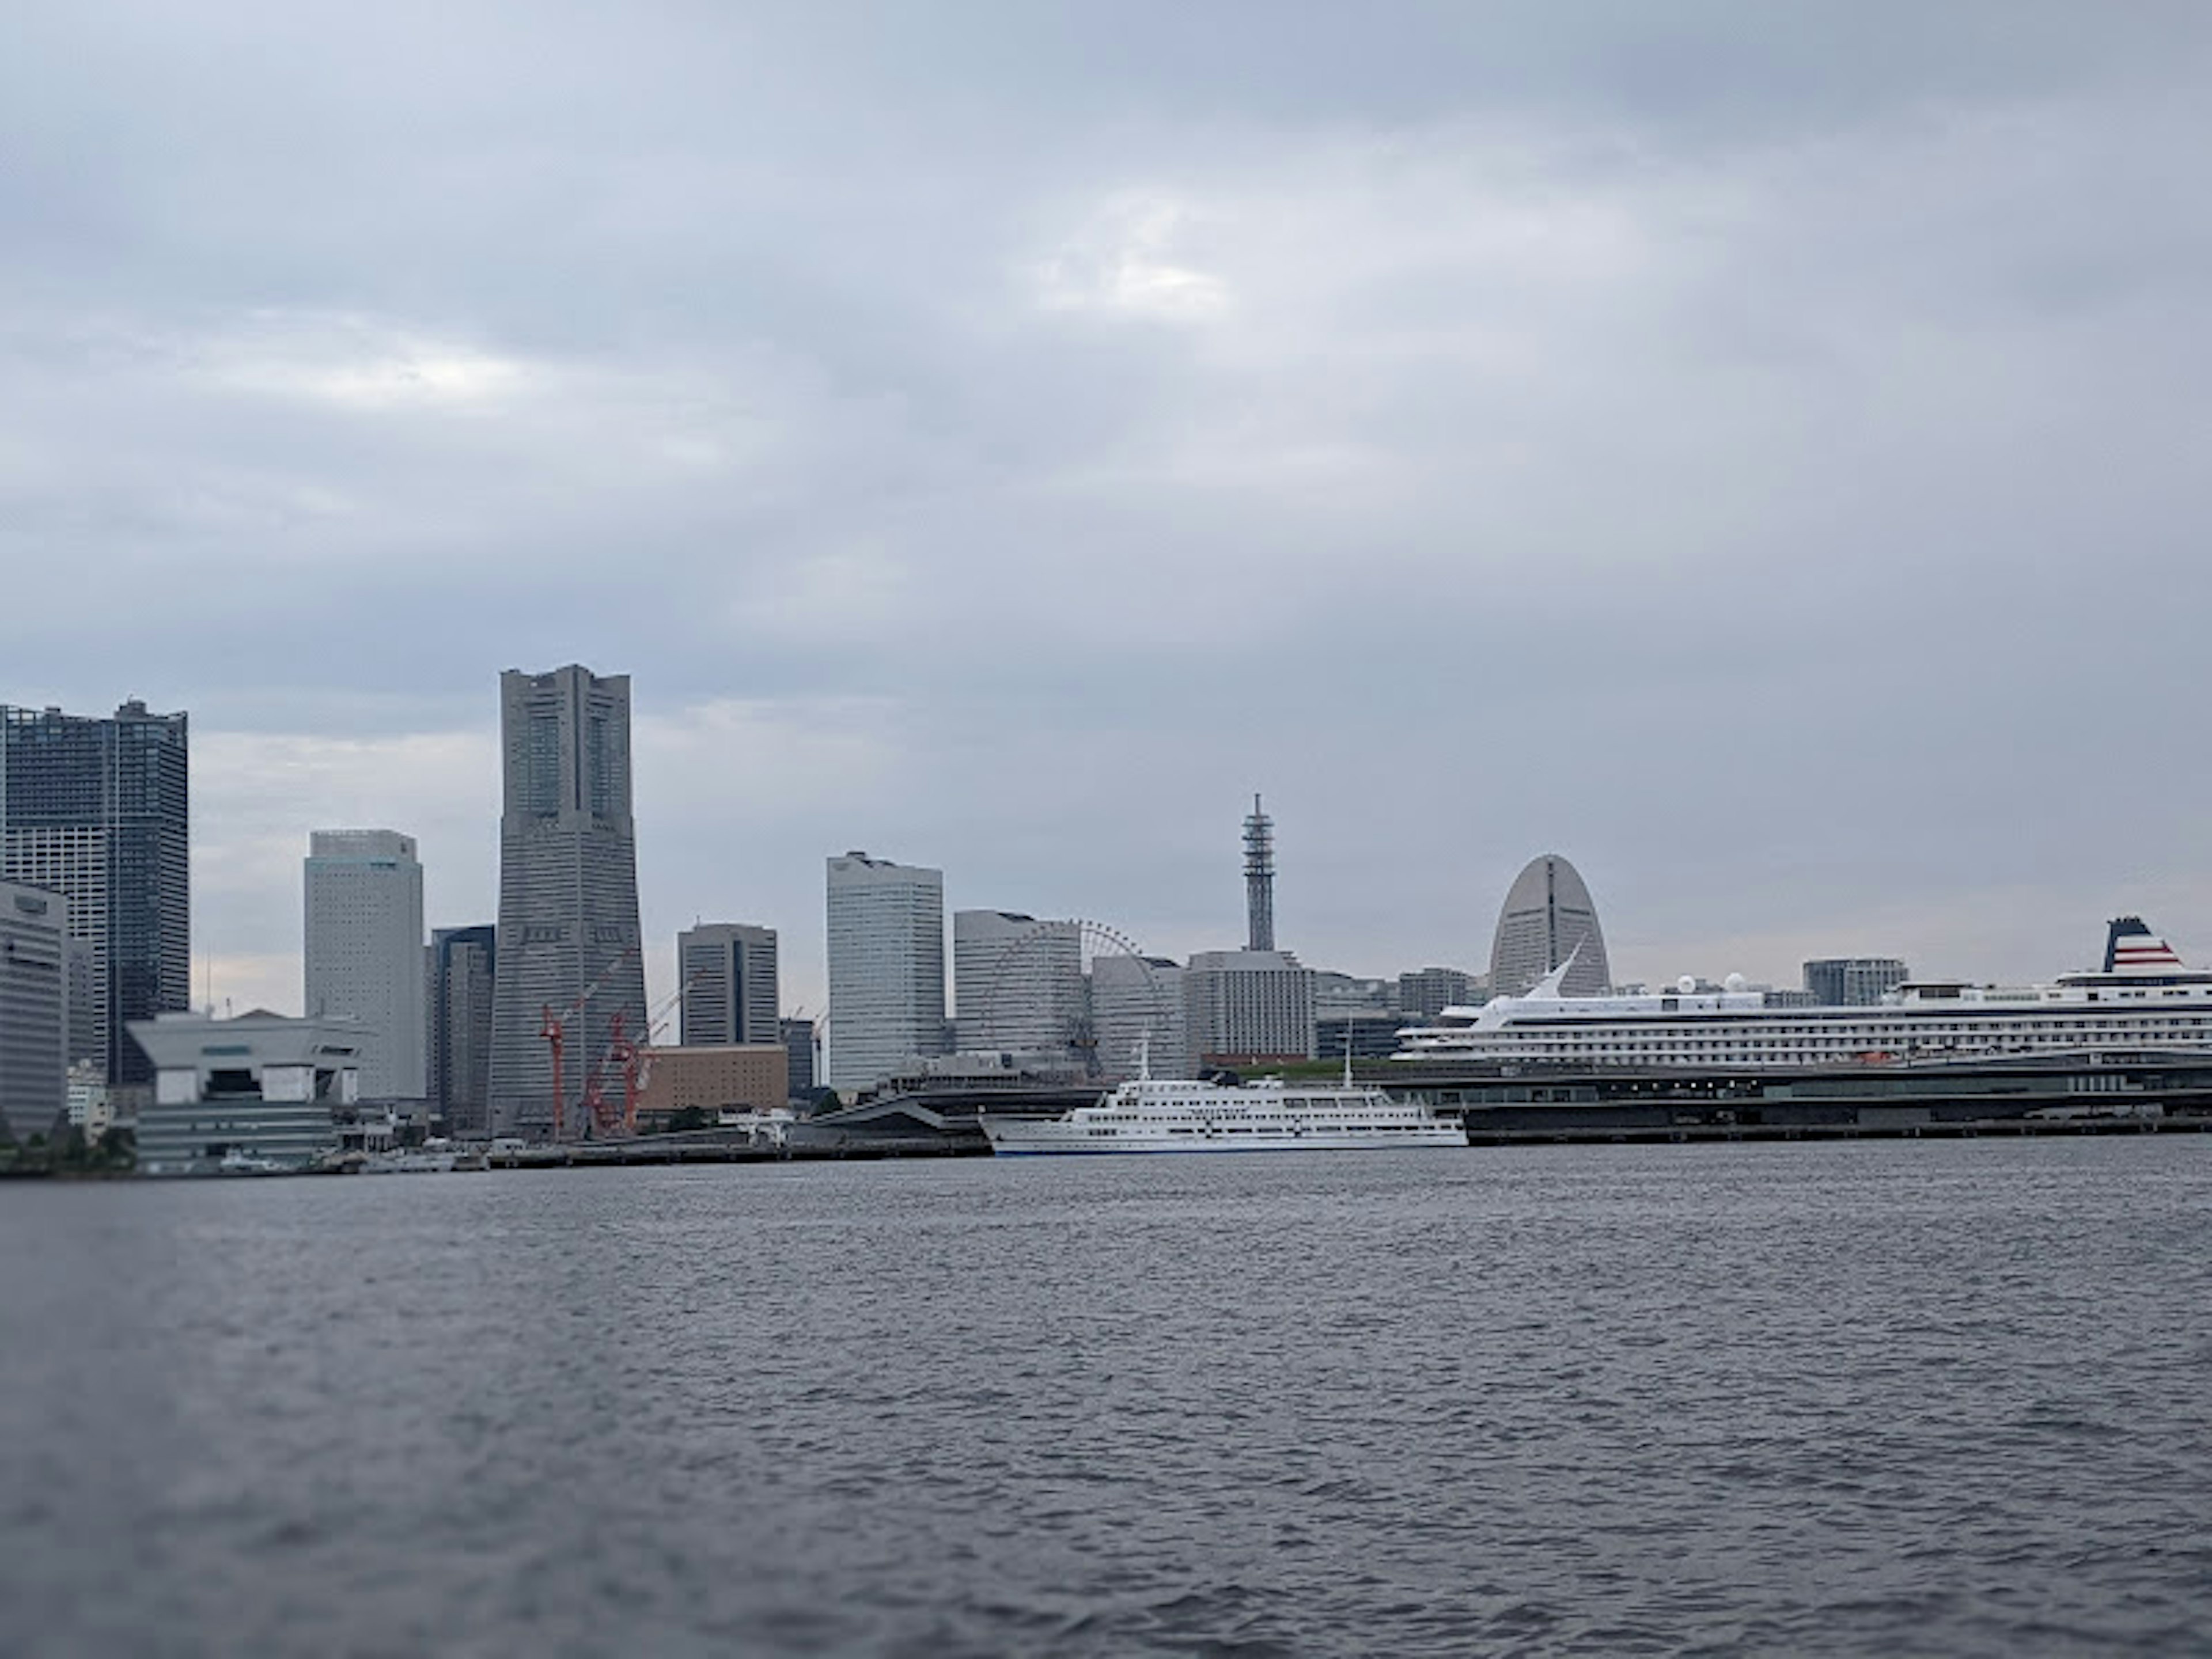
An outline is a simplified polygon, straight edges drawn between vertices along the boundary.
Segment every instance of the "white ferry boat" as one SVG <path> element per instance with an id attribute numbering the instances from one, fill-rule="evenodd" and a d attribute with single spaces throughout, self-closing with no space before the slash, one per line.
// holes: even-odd
<path id="1" fill-rule="evenodd" d="M 1194 1080 L 1162 1080 L 1146 1076 L 1121 1084 L 1096 1104 L 1079 1107 L 1057 1118 L 1027 1118 L 982 1113 L 978 1121 L 997 1155 L 1363 1150 L 1390 1147 L 1467 1146 L 1465 1130 L 1458 1115 L 1390 1098 L 1378 1088 L 1343 1084 L 1289 1084 L 1276 1077 L 1241 1084 Z"/>
<path id="2" fill-rule="evenodd" d="M 1401 1030 L 1398 1061 L 1727 1068 L 1798 1068 L 1832 1065 L 1975 1061 L 2002 1057 L 2212 1050 L 2212 972 L 2192 969 L 2136 916 L 2112 922 L 2103 969 L 2065 974 L 2049 984 L 2008 987 L 1949 981 L 1909 981 L 1870 1006 L 1770 1006 L 1757 991 L 1681 989 L 1653 994 L 1567 997 L 1561 990 L 1565 964 L 1523 996 L 1496 998 L 1482 1007 L 1449 1007 L 1433 1023 Z"/>

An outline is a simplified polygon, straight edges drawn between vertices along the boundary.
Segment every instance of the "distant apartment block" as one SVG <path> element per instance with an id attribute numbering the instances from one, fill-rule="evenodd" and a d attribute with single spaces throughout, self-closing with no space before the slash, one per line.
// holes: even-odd
<path id="1" fill-rule="evenodd" d="M 827 960 L 830 1006 L 825 1060 L 829 1086 L 844 1091 L 868 1087 L 915 1057 L 942 1054 L 947 1043 L 942 871 L 901 865 L 855 851 L 826 860 Z"/>
<path id="2" fill-rule="evenodd" d="M 774 929 L 744 923 L 700 924 L 678 936 L 678 969 L 681 988 L 679 1036 L 684 1047 L 779 1043 L 778 939 Z"/>
<path id="3" fill-rule="evenodd" d="M 1310 1058 L 1316 1054 L 1314 975 L 1287 952 L 1243 951 L 1201 952 L 1192 956 L 1183 976 L 1188 1041 L 1200 1064 Z"/>
<path id="4" fill-rule="evenodd" d="M 415 839 L 388 829 L 314 830 L 304 866 L 304 1006 L 309 1017 L 342 1017 L 358 1021 L 362 1029 L 359 1087 L 369 1099 L 421 1099 L 425 1096 L 426 963 L 423 945 L 423 874 Z"/>
<path id="5" fill-rule="evenodd" d="M 155 714 L 134 699 L 105 719 L 0 705 L 0 879 L 58 894 L 65 900 L 69 933 L 85 943 L 90 1000 L 76 1022 L 92 1053 L 70 1057 L 94 1060 L 110 1084 L 140 1087 L 151 1082 L 152 1067 L 129 1034 L 129 1023 L 188 1006 L 190 985 L 187 716 Z"/>
<path id="6" fill-rule="evenodd" d="M 494 997 L 497 965 L 496 927 L 489 923 L 436 930 L 430 948 L 428 1054 L 430 1109 L 444 1121 L 450 1136 L 479 1139 L 489 1135 L 489 1099 Z"/>
<path id="7" fill-rule="evenodd" d="M 1856 1006 L 1880 1005 L 1885 994 L 1904 983 L 1908 976 L 1905 962 L 1893 958 L 1851 957 L 1806 960 L 1802 966 L 1803 985 L 1815 1006 Z"/>
<path id="8" fill-rule="evenodd" d="M 1480 977 L 1462 970 L 1441 967 L 1431 967 L 1401 974 L 1398 978 L 1397 1003 L 1400 1012 L 1408 1018 L 1433 1018 L 1448 1006 L 1469 1006 L 1483 1000 L 1477 990 Z"/>
<path id="9" fill-rule="evenodd" d="M 0 1122 L 18 1143 L 51 1134 L 65 1111 L 70 1066 L 68 1052 L 67 905 L 62 896 L 14 884 L 0 884 Z"/>

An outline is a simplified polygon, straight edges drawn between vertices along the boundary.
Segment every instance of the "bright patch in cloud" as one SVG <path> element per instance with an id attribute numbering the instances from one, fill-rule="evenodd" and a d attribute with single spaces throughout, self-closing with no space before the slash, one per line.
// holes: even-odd
<path id="1" fill-rule="evenodd" d="M 1231 291 L 1223 278 L 1179 259 L 1176 251 L 1178 229 L 1191 217 L 1188 209 L 1170 198 L 1130 193 L 1110 199 L 1080 231 L 1039 267 L 1042 303 L 1048 309 L 1102 312 L 1174 322 L 1200 322 L 1222 313 L 1231 307 Z"/>
<path id="2" fill-rule="evenodd" d="M 371 319 L 342 315 L 265 313 L 244 331 L 216 343 L 208 353 L 214 380 L 234 389 L 371 412 L 477 408 L 512 399 L 525 389 L 532 372 L 519 361 Z"/>

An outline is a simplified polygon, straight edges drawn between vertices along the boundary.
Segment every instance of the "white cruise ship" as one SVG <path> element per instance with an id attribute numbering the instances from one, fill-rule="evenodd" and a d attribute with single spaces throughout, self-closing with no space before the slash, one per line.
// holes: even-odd
<path id="1" fill-rule="evenodd" d="M 2124 916 L 2112 922 L 2103 969 L 2066 974 L 2050 984 L 2005 987 L 1948 981 L 1909 981 L 1874 1006 L 1770 1006 L 1758 991 L 1731 990 L 1568 998 L 1560 990 L 1564 965 L 1523 996 L 1497 998 L 1481 1007 L 1449 1007 L 1432 1023 L 1401 1031 L 1398 1061 L 1696 1067 L 1702 1069 L 1786 1068 L 1875 1063 L 1966 1062 L 2010 1057 L 2212 1050 L 2212 972 L 2191 969 L 2138 918 Z"/>
<path id="2" fill-rule="evenodd" d="M 1079 1107 L 1055 1119 L 981 1114 L 979 1122 L 996 1154 L 1197 1153 L 1277 1151 L 1346 1151 L 1409 1146 L 1467 1146 L 1467 1138 L 1459 1115 L 1392 1099 L 1377 1088 L 1341 1084 L 1289 1084 L 1273 1078 L 1239 1085 L 1142 1078 L 1121 1084 L 1095 1105 Z"/>

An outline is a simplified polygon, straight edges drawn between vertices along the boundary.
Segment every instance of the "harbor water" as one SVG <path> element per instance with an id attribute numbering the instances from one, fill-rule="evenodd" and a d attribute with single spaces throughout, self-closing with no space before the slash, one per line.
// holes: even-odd
<path id="1" fill-rule="evenodd" d="M 787 1165 L 65 1186 L 0 1189 L 0 1649 L 11 1655 L 1768 1653 L 2202 1653 L 2212 1645 L 2212 1139 L 2197 1137 Z"/>

